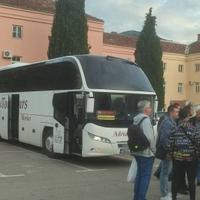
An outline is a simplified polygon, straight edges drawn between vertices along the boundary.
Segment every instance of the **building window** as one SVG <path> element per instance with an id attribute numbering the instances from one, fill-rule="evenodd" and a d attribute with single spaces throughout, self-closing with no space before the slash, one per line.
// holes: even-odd
<path id="1" fill-rule="evenodd" d="M 178 83 L 178 93 L 183 93 L 183 83 Z"/>
<path id="2" fill-rule="evenodd" d="M 200 64 L 195 64 L 195 72 L 200 72 Z"/>
<path id="3" fill-rule="evenodd" d="M 183 72 L 183 65 L 179 65 L 178 68 L 178 72 Z"/>
<path id="4" fill-rule="evenodd" d="M 12 59 L 12 63 L 21 62 L 21 56 L 13 56 Z"/>
<path id="5" fill-rule="evenodd" d="M 195 91 L 196 93 L 200 93 L 200 83 L 198 81 L 195 85 Z"/>
<path id="6" fill-rule="evenodd" d="M 163 71 L 165 71 L 167 66 L 167 63 L 163 62 Z"/>
<path id="7" fill-rule="evenodd" d="M 12 34 L 13 38 L 22 38 L 22 26 L 17 25 L 13 25 L 13 27 Z"/>

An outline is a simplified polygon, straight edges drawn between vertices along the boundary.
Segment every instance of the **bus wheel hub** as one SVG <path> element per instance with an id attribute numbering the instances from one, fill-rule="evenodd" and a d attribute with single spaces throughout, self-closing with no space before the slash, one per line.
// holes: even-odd
<path id="1" fill-rule="evenodd" d="M 45 142 L 46 149 L 51 152 L 53 151 L 53 138 L 49 136 L 49 138 L 48 136 Z"/>

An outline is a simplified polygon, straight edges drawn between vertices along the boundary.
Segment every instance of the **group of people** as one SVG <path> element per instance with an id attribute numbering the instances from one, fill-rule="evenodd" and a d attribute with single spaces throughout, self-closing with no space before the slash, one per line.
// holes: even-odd
<path id="1" fill-rule="evenodd" d="M 157 135 L 154 131 L 151 121 L 152 109 L 150 101 L 143 100 L 138 103 L 139 114 L 134 119 L 134 124 L 139 124 L 140 127 L 150 144 L 148 148 L 140 152 L 132 152 L 137 162 L 137 174 L 134 186 L 134 200 L 146 200 L 146 196 L 150 182 L 155 157 L 161 160 L 159 168 L 160 188 L 160 200 L 177 200 L 177 193 L 190 194 L 190 200 L 196 200 L 196 180 L 198 185 L 200 185 L 200 161 L 198 161 L 200 158 L 200 106 L 197 107 L 195 113 L 193 111 L 193 106 L 189 104 L 182 107 L 178 104 L 173 104 L 168 107 L 167 113 L 162 116 L 159 121 L 157 127 Z M 146 118 L 140 124 L 140 122 L 145 116 Z M 171 186 L 170 188 L 169 180 L 171 180 Z"/>

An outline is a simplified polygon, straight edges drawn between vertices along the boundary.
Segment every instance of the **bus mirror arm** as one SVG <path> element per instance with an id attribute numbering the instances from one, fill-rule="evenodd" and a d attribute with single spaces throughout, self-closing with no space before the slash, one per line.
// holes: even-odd
<path id="1" fill-rule="evenodd" d="M 89 92 L 89 98 L 94 98 L 93 95 L 93 93 L 91 92 Z"/>
<path id="2" fill-rule="evenodd" d="M 86 112 L 89 113 L 93 113 L 94 111 L 94 103 L 95 101 L 93 97 L 87 97 L 86 108 Z"/>

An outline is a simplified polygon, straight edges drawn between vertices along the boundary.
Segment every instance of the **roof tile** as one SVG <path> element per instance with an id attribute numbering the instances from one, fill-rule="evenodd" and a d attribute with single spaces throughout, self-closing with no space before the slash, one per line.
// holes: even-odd
<path id="1" fill-rule="evenodd" d="M 132 37 L 125 36 L 120 34 L 114 33 L 104 33 L 103 40 L 104 43 L 107 44 L 121 46 L 135 48 L 136 46 L 137 39 L 135 39 Z"/>
<path id="2" fill-rule="evenodd" d="M 188 46 L 189 48 L 189 53 L 188 51 L 189 54 L 198 53 L 200 52 L 200 41 L 197 41 L 193 43 Z"/>
<path id="3" fill-rule="evenodd" d="M 137 39 L 138 39 L 137 37 L 133 37 L 121 35 L 122 34 L 112 33 L 104 33 L 104 40 L 103 40 L 105 44 L 116 45 L 125 47 L 129 47 L 136 48 Z M 161 46 L 164 52 L 168 52 L 175 53 L 185 54 L 186 45 L 184 44 L 175 43 L 170 41 L 162 41 L 161 39 Z"/>
<path id="4" fill-rule="evenodd" d="M 177 53 L 181 54 L 185 54 L 185 52 L 187 45 L 183 44 L 176 43 L 169 41 L 161 41 L 161 46 L 164 52 Z"/>

